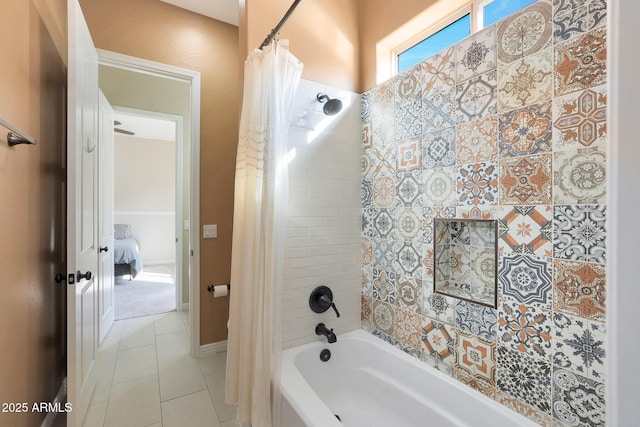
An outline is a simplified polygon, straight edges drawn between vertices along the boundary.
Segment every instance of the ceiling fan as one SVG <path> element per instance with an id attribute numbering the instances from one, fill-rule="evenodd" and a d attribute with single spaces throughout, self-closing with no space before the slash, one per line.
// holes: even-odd
<path id="1" fill-rule="evenodd" d="M 123 129 L 122 129 L 115 127 L 116 126 L 122 125 L 122 123 L 120 121 L 114 120 L 114 133 L 115 132 L 127 135 L 135 135 L 135 133 L 134 132 Z"/>

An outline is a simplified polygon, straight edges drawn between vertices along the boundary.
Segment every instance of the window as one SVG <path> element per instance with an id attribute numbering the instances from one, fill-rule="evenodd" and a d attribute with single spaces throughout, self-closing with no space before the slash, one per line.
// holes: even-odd
<path id="1" fill-rule="evenodd" d="M 413 46 L 398 55 L 398 72 L 401 72 L 429 57 L 454 44 L 470 35 L 471 31 L 471 14 L 466 15 L 445 27 Z"/>
<path id="2" fill-rule="evenodd" d="M 448 17 L 437 25 L 427 30 L 422 33 L 423 39 L 419 42 L 405 49 L 400 48 L 395 51 L 397 66 L 397 72 L 401 72 L 424 60 L 450 46 L 455 44 L 469 35 L 498 21 L 536 1 L 537 0 L 471 0 L 465 9 L 467 13 L 457 19 L 455 15 Z M 459 10 L 456 15 L 460 16 Z"/>

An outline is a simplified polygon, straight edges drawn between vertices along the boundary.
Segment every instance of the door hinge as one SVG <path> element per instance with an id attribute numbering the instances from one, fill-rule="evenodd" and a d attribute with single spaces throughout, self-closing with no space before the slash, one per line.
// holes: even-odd
<path id="1" fill-rule="evenodd" d="M 192 248 L 190 251 L 191 256 L 193 257 L 194 256 L 194 252 Z"/>

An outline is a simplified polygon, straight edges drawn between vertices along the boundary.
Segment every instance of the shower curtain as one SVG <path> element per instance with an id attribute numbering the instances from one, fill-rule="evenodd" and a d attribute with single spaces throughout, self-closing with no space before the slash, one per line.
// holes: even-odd
<path id="1" fill-rule="evenodd" d="M 229 404 L 237 403 L 237 417 L 242 422 L 251 422 L 252 427 L 272 426 L 272 419 L 279 419 L 279 355 L 281 348 L 280 326 L 281 306 L 281 286 L 283 265 L 285 217 L 288 204 L 287 141 L 290 109 L 300 78 L 302 65 L 289 51 L 286 39 L 250 53 L 245 62 L 244 89 L 236 167 L 232 253 L 230 306 L 225 400 Z"/>

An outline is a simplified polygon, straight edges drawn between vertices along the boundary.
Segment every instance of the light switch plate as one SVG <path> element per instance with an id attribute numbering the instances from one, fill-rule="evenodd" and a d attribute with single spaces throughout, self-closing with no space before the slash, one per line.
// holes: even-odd
<path id="1" fill-rule="evenodd" d="M 203 238 L 217 238 L 217 225 L 203 225 Z"/>
<path id="2" fill-rule="evenodd" d="M 190 220 L 184 220 L 184 230 L 189 230 L 190 228 Z"/>

